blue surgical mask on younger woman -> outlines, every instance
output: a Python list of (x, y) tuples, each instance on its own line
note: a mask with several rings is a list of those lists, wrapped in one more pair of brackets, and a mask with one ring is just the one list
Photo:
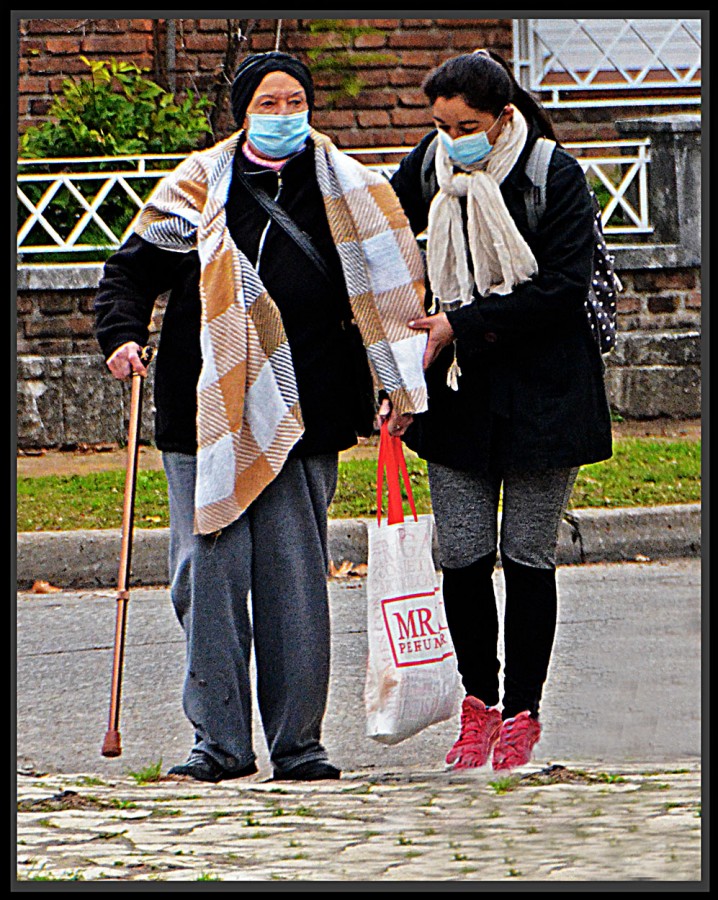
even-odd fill
[(285, 115), (263, 114), (249, 114), (248, 138), (255, 149), (273, 159), (283, 159), (299, 151), (303, 146), (311, 130), (308, 119), (310, 113), (306, 110), (302, 112)]
[(439, 130), (439, 135), (451, 160), (461, 165), (471, 165), (483, 159), (491, 152), (492, 147), (485, 130), (453, 139), (444, 130)]

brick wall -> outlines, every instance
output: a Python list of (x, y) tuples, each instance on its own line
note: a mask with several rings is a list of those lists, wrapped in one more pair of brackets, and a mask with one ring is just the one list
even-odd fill
[(86, 353), (97, 353), (99, 349), (94, 334), (94, 322), (93, 305), (95, 290), (72, 288), (61, 292), (49, 289), (17, 292), (17, 355), (61, 356)]
[(150, 19), (21, 19), (18, 24), (19, 39), (18, 64), (18, 129), (21, 134), (29, 124), (39, 124), (46, 119), (52, 97), (60, 91), (63, 80), (68, 77), (86, 75), (89, 69), (79, 56), (84, 55), (89, 58), (128, 57), (139, 66), (153, 68), (153, 25)]
[(699, 331), (701, 323), (701, 282), (700, 269), (691, 267), (671, 269), (662, 268), (639, 270), (620, 273), (623, 289), (618, 300), (619, 327), (622, 331), (694, 328)]
[[(66, 266), (48, 270), (48, 278), (32, 278), (26, 279), (22, 277), (29, 270), (21, 271), (17, 288), (17, 325), (16, 348), (18, 356), (61, 357), (86, 354), (93, 355), (101, 352), (95, 336), (94, 298), (102, 268), (100, 264), (74, 267)], [(161, 328), (167, 297), (163, 296), (157, 300), (150, 325), (150, 332), (157, 335)]]
[[(309, 20), (291, 19), (282, 21), (280, 48), (311, 63), (308, 54), (324, 47), (350, 51), (358, 62), (352, 67), (363, 86), (357, 97), (334, 97), (340, 78), (334, 73), (316, 73), (316, 104), (314, 124), (345, 147), (414, 144), (424, 135), (432, 120), (420, 85), (427, 72), (447, 58), (480, 46), (490, 46), (510, 58), (512, 42), (511, 19), (343, 19), (344, 26), (371, 26), (372, 32), (348, 39), (341, 34), (311, 34)], [(18, 100), (19, 132), (46, 119), (52, 96), (59, 91), (64, 77), (83, 75), (89, 70), (80, 58), (125, 58), (149, 70), (156, 81), (168, 87), (166, 60), (167, 20), (135, 19), (31, 19), (19, 21)], [(228, 37), (228, 19), (175, 19), (176, 85), (178, 92), (191, 88), (214, 98), (232, 41)], [(237, 55), (233, 57), (230, 72), (247, 52), (266, 51), (275, 48), (277, 19), (233, 20), (235, 30), (240, 22), (246, 38), (240, 42)], [(234, 127), (225, 96), (214, 139), (225, 137)]]
[[(413, 145), (425, 134), (431, 120), (421, 84), (428, 71), (449, 57), (487, 45), (512, 60), (512, 19), (408, 19), (343, 19), (344, 26), (369, 26), (373, 31), (348, 39), (340, 34), (311, 34), (309, 19), (282, 19), (280, 48), (310, 62), (309, 54), (323, 48), (351, 51), (356, 61), (354, 70), (364, 86), (356, 97), (332, 98), (339, 80), (335, 74), (317, 73), (315, 126), (329, 134), (341, 147)], [(52, 96), (60, 91), (64, 77), (84, 75), (89, 71), (79, 56), (91, 59), (124, 58), (150, 70), (150, 76), (165, 87), (171, 86), (167, 67), (168, 19), (71, 19), (55, 18), (18, 20), (18, 130), (21, 135), (28, 126), (45, 121)], [(219, 86), (227, 83), (222, 74), (225, 68), (230, 78), (245, 53), (275, 49), (277, 19), (177, 19), (173, 21), (175, 58), (174, 79), (178, 93), (190, 88), (220, 102), (213, 140), (220, 140), (234, 129), (226, 91), (220, 95)], [(561, 140), (597, 140), (617, 138), (614, 121), (619, 112), (613, 107), (586, 108), (549, 111)], [(665, 108), (645, 106), (636, 111), (642, 116), (665, 112)], [(239, 26), (243, 39), (234, 41)]]

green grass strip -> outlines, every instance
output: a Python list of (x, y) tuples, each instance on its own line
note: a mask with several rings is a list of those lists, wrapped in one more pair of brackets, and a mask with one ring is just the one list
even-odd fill
[[(701, 443), (690, 441), (669, 442), (642, 438), (626, 438), (614, 442), (614, 456), (610, 460), (582, 467), (568, 508), (616, 508), (699, 502), (701, 497)], [(85, 475), (29, 477), (19, 477), (17, 481), (17, 531), (119, 528), (121, 524), (124, 484), (124, 471), (110, 471)], [(340, 461), (338, 487), (329, 513), (332, 518), (370, 517), (376, 515), (376, 463), (374, 459), (348, 459)], [(169, 524), (165, 474), (161, 471), (139, 471), (137, 479), (135, 506), (135, 527), (165, 527)], [(407, 453), (407, 464), (418, 513), (429, 513), (431, 508), (425, 462)]]

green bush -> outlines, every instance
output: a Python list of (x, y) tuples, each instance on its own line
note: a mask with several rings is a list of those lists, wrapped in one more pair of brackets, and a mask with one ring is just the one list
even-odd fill
[(90, 69), (90, 77), (64, 79), (60, 95), (51, 104), (49, 114), (54, 120), (29, 128), (21, 138), (20, 156), (28, 158), (49, 158), (83, 156), (111, 156), (182, 152), (194, 149), (203, 135), (211, 130), (206, 112), (212, 103), (205, 97), (196, 97), (192, 92), (182, 101), (143, 75), (146, 71), (130, 62), (112, 59), (91, 61), (83, 56), (82, 60)]
[[(211, 130), (207, 114), (212, 103), (205, 97), (196, 97), (191, 91), (182, 101), (146, 77), (145, 72), (133, 63), (114, 59), (93, 61), (80, 57), (90, 70), (89, 77), (69, 78), (63, 82), (61, 94), (51, 104), (49, 111), (54, 120), (29, 128), (20, 140), (20, 158), (32, 159), (184, 153), (196, 149), (203, 135)], [(42, 216), (58, 234), (66, 238), (86, 211), (71, 190), (64, 186), (56, 192)], [(115, 187), (103, 200), (99, 211), (103, 220), (117, 238), (121, 238), (138, 209), (136, 204), (120, 187)], [(109, 237), (91, 220), (81, 234), (80, 245), (108, 245)], [(75, 182), (75, 188), (90, 204), (104, 182), (99, 173), (98, 179)], [(33, 204), (37, 205), (47, 188), (47, 181), (22, 183), (23, 191)], [(155, 179), (133, 179), (132, 187), (144, 201), (156, 184)], [(37, 225), (25, 241), (26, 246), (47, 244), (48, 236)], [(34, 262), (66, 261), (66, 252), (31, 254)], [(18, 167), (21, 173), (41, 174), (60, 171), (56, 165)], [(108, 249), (85, 250), (86, 259), (104, 260), (113, 250)], [(22, 227), (29, 214), (23, 203), (18, 203), (18, 227)], [(116, 168), (115, 162), (91, 164), (100, 173)], [(71, 172), (77, 165), (69, 164), (62, 170)], [(167, 161), (166, 167), (173, 168), (177, 161)], [(158, 161), (155, 168), (164, 166)]]

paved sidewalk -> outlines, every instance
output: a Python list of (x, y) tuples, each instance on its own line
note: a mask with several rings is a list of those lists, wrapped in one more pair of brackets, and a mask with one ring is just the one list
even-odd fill
[[(364, 578), (333, 579), (330, 584), (333, 640), (331, 691), (323, 735), (332, 760), (344, 769), (342, 781), (311, 784), (274, 783), (256, 712), (258, 776), (213, 786), (175, 778), (139, 785), (131, 775), (159, 764), (159, 773), (185, 757), (192, 733), (180, 710), (184, 641), (165, 588), (133, 590), (125, 667), (121, 759), (106, 760), (99, 753), (106, 726), (115, 602), (112, 592), (20, 596), (18, 608), (18, 877), (23, 881), (181, 881), (440, 882), (443, 890), (471, 888), (470, 882), (550, 882), (559, 891), (563, 882), (681, 882), (681, 891), (701, 887), (701, 832), (700, 561), (684, 560), (561, 567), (558, 574), (561, 598), (557, 640), (544, 706), (544, 732), (534, 760), (510, 781), (489, 769), (462, 773), (446, 772), (442, 760), (456, 733), (458, 721), (443, 722), (391, 748), (365, 738), (362, 694), (367, 644)], [(502, 578), (496, 574), (498, 604), (503, 604)]]
[(293, 784), (253, 778), (207, 785), (186, 779), (167, 779), (141, 785), (131, 778), (100, 778), (89, 775), (19, 775), (18, 872), (19, 880), (190, 882), (202, 881), (455, 882), (681, 882), (683, 891), (701, 880), (701, 800), (699, 767), (695, 760), (668, 766), (623, 765), (611, 768), (569, 763), (541, 768), (533, 764), (500, 779), (490, 768), (461, 774), (426, 768), (402, 767), (400, 771), (365, 770), (346, 773), (341, 781)]

